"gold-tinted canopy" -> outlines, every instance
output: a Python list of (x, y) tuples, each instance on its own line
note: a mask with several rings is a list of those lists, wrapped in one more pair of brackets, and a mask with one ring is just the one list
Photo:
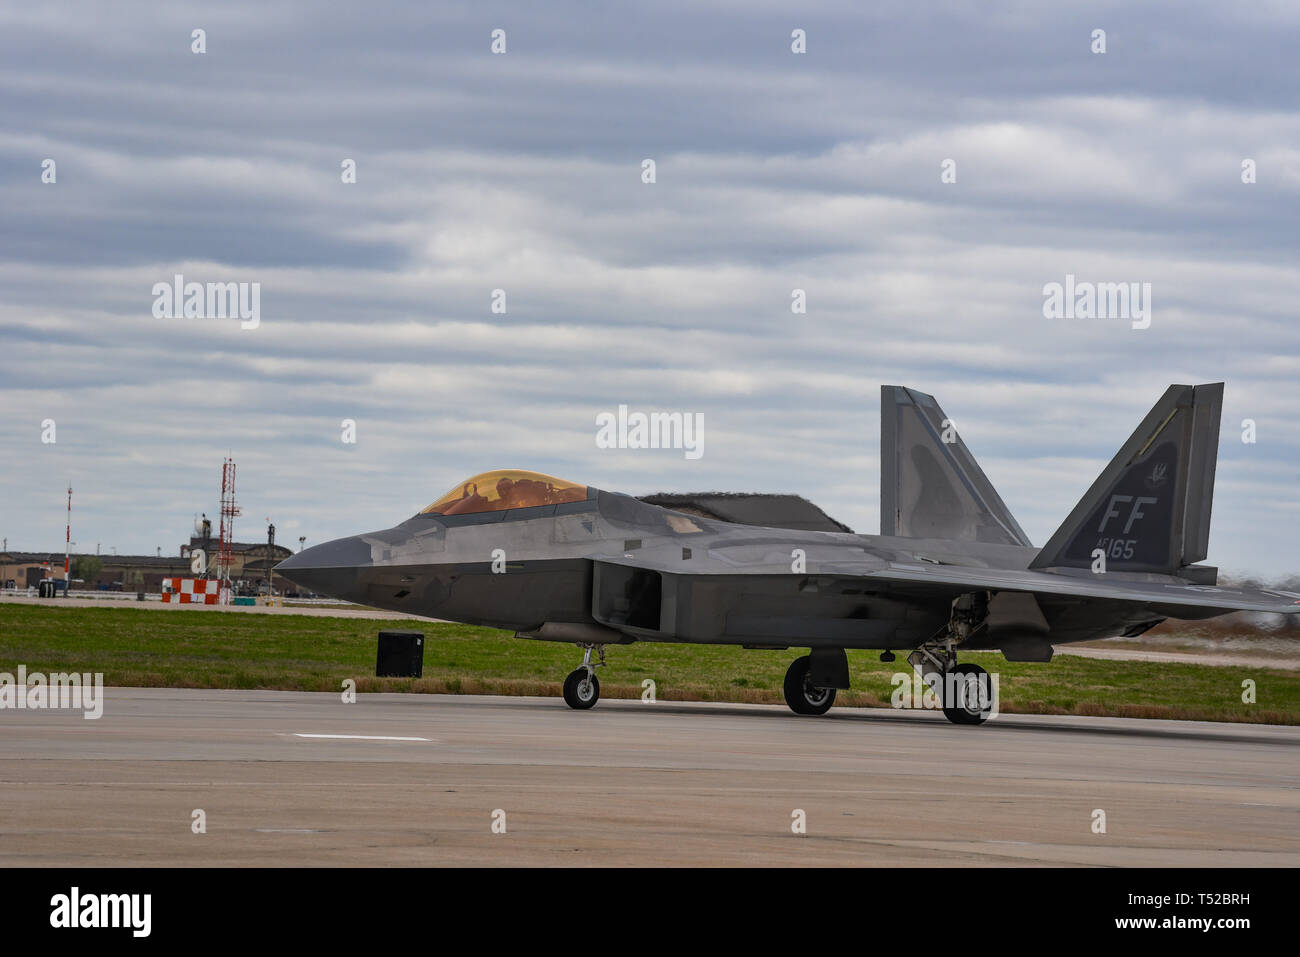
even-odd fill
[(495, 470), (480, 474), (461, 483), (421, 512), (421, 514), (459, 515), (582, 501), (588, 497), (588, 490), (586, 486), (543, 474), (524, 470)]

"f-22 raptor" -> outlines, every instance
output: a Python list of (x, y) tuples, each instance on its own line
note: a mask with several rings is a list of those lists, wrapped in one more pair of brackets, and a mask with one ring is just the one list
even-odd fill
[(877, 649), (890, 662), (898, 649), (939, 696), (945, 715), (957, 724), (981, 724), (991, 713), (985, 669), (956, 660), (964, 650), (999, 650), (1009, 661), (1051, 661), (1054, 645), (1113, 636), (1137, 637), (1168, 617), (1199, 620), (1238, 610), (1300, 614), (1300, 594), (1217, 586), (1217, 569), (1200, 563), (1206, 559), (1223, 384), (1171, 385), (1047, 543), (1034, 548), (932, 396), (902, 386), (881, 387), (881, 535), (737, 525), (652, 505), (633, 497), (527, 471), (493, 470), (462, 482), (428, 507), (392, 528), (315, 545), (280, 563), (276, 569), (303, 587), (350, 601), (421, 616), (511, 630), (519, 637), (573, 643), (584, 651), (582, 663), (564, 682), (564, 699), (575, 710), (595, 706), (606, 646), (642, 641), (718, 644), (753, 649), (809, 648), (789, 666), (783, 689), (788, 706), (799, 715), (823, 715), (850, 681), (846, 649)]

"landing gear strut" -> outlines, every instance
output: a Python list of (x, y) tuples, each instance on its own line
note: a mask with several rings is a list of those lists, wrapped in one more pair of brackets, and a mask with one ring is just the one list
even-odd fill
[(956, 653), (949, 639), (920, 646), (909, 657), (907, 661), (922, 672), (922, 678), (940, 697), (944, 714), (953, 724), (976, 725), (984, 723), (992, 712), (992, 687), (986, 669), (972, 663), (958, 663)]
[(815, 687), (810, 683), (811, 656), (803, 656), (791, 663), (784, 681), (784, 694), (787, 704), (794, 713), (802, 715), (820, 715), (826, 713), (835, 701), (836, 689)]
[(952, 723), (964, 725), (980, 725), (990, 717), (993, 707), (993, 689), (986, 669), (971, 663), (958, 664), (956, 646), (986, 628), (989, 599), (987, 593), (967, 593), (953, 600), (949, 623), (935, 638), (916, 648), (908, 657), (908, 662), (921, 673), (922, 680), (939, 695), (944, 714)]
[[(604, 645), (583, 644), (584, 654), (582, 665), (567, 676), (563, 686), (563, 696), (566, 703), (573, 709), (584, 710), (592, 708), (598, 702), (600, 690), (599, 682), (595, 675), (595, 668), (605, 666)], [(597, 652), (599, 659), (597, 665), (591, 662), (592, 650)]]

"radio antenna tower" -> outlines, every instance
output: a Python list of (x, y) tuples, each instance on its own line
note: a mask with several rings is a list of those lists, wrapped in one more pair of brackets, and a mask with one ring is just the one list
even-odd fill
[(236, 466), (232, 459), (228, 457), (223, 461), (220, 521), (220, 535), (218, 556), (219, 600), (221, 604), (230, 604), (233, 568), (234, 518), (241, 513), (235, 501), (235, 484)]
[(72, 494), (72, 488), (70, 482), (67, 491), (67, 523), (65, 527), (65, 556), (64, 579), (64, 597), (67, 598), (70, 594), (70, 521)]

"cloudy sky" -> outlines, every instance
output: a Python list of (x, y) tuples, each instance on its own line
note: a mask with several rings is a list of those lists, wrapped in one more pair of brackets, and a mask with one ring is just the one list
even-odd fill
[[(65, 484), (75, 486), (73, 537), (81, 550), (174, 554), (198, 511), (216, 512), (223, 456), (238, 461), (239, 539), (259, 539), (270, 516), (285, 544), (391, 526), (477, 471), (522, 466), (628, 493), (704, 490), (800, 492), (860, 532), (878, 530), (879, 385), (904, 384), (935, 394), (1035, 544), (1044, 542), (1169, 383), (1227, 382), (1210, 560), (1231, 571), (1278, 576), (1300, 570), (1300, 202), (1300, 9), (1293, 4), (1019, 4), (493, 3), (5, 3), (0, 21), (0, 532), (14, 549), (61, 549)], [(596, 447), (596, 415), (618, 408), (704, 413), (704, 454)], [(152, 286), (181, 273), (187, 281), (260, 282), (261, 326), (220, 319), (155, 318)], [(1152, 321), (1043, 318), (1043, 287), (1070, 274), (1082, 281), (1152, 283)], [(807, 314), (791, 313), (792, 289), (806, 290)], [(357, 421), (357, 443), (342, 442), (341, 420)], [(806, 54), (792, 53), (792, 30), (806, 30)], [(506, 291), (506, 314), (491, 312), (493, 289)], [(192, 53), (192, 30), (206, 30), (206, 53)], [(505, 30), (506, 53), (491, 52), (493, 30)], [(342, 183), (343, 160), (356, 161), (356, 183)], [(1256, 421), (1257, 442), (1240, 441), (1246, 418)], [(1105, 29), (1106, 53), (1092, 53), (1094, 29)], [(943, 161), (954, 160), (957, 182), (941, 182)], [(655, 160), (656, 182), (642, 182), (643, 160)], [(55, 160), (55, 183), (42, 182), (43, 160)]]

